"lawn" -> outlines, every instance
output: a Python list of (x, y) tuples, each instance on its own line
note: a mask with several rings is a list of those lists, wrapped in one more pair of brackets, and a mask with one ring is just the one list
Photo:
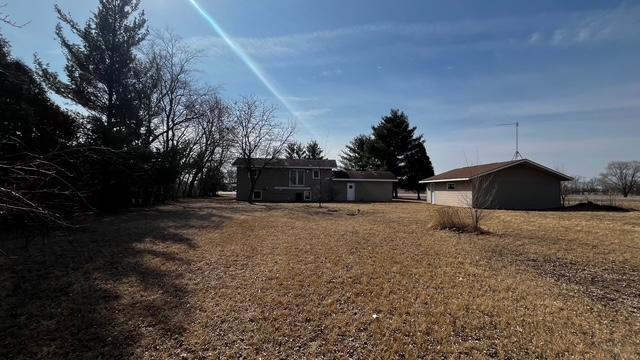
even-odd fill
[(524, 358), (567, 357), (638, 358), (640, 352), (640, 212), (618, 213), (596, 212), (492, 212), (485, 225), (488, 235), (464, 235), (429, 229), (434, 206), (410, 201), (382, 204), (329, 204), (321, 208), (307, 204), (271, 204), (249, 205), (226, 198), (213, 200), (193, 200), (94, 220), (86, 229), (32, 242), (28, 253), (6, 239), (0, 245), (8, 256), (0, 256), (0, 358), (66, 358), (70, 357), (203, 358), (213, 357), (314, 358), (400, 358), (466, 356)]

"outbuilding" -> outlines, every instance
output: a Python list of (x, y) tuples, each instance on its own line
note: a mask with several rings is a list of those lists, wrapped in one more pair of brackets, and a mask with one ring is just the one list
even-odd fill
[(455, 169), (446, 172), (420, 181), (420, 183), (427, 184), (427, 198), (430, 203), (440, 205), (487, 208), (494, 209), (509, 209), (532, 210), (557, 208), (561, 206), (561, 181), (571, 181), (571, 177), (527, 159), (516, 160), (472, 166)]
[(359, 201), (374, 202), (391, 201), (393, 197), (393, 183), (398, 181), (397, 177), (392, 173), (388, 171), (356, 171), (338, 170), (333, 172), (332, 183), (332, 195), (334, 201)]

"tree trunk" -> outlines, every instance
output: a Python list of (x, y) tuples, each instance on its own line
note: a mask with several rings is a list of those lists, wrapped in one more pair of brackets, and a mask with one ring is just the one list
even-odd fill
[(248, 194), (248, 198), (247, 200), (249, 204), (253, 204), (252, 196), (254, 191), (255, 191), (255, 183), (254, 181), (250, 181), (250, 190)]
[(417, 193), (417, 200), (421, 200), (420, 194), (420, 190), (418, 188)]

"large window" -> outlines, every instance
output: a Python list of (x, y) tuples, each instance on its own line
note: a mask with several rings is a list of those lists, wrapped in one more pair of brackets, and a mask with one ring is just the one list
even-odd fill
[(292, 186), (303, 186), (304, 184), (304, 175), (305, 171), (301, 169), (297, 169), (299, 170), (290, 170), (289, 179), (289, 185)]

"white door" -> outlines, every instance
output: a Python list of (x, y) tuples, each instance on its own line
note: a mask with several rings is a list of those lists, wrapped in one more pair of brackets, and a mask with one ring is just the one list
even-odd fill
[(431, 191), (431, 204), (435, 204), (436, 199), (436, 195), (435, 191)]
[(347, 183), (347, 201), (355, 201), (355, 184), (353, 183)]

